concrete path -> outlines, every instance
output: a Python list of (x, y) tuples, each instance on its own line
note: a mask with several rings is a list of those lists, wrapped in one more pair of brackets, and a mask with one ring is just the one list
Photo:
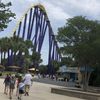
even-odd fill
[[(22, 100), (84, 100), (82, 99), (71, 97), (66, 96), (62, 95), (56, 94), (51, 93), (51, 87), (60, 87), (58, 86), (47, 84), (36, 82), (35, 81), (31, 87), (30, 92), (30, 96), (23, 96)], [(4, 88), (3, 79), (0, 79), (0, 100), (9, 100), (9, 96), (4, 94), (4, 92), (3, 94)], [(12, 100), (17, 100), (17, 98), (15, 94), (16, 94), (16, 90), (15, 88)]]

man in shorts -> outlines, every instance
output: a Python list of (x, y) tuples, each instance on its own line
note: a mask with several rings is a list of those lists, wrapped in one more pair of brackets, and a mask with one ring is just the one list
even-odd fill
[(25, 74), (24, 78), (25, 90), (25, 96), (29, 96), (29, 93), (30, 87), (32, 83), (31, 84), (32, 76), (29, 72), (29, 71)]

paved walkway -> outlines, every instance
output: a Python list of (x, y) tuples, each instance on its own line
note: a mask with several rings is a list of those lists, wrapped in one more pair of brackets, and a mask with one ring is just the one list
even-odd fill
[[(21, 99), (26, 100), (84, 100), (82, 99), (71, 97), (66, 96), (62, 95), (54, 94), (49, 91), (51, 91), (51, 87), (60, 87), (58, 86), (47, 84), (36, 82), (34, 82), (31, 88), (30, 92), (30, 96), (23, 96), (23, 98)], [(4, 79), (0, 79), (0, 100), (9, 100), (9, 98), (7, 94), (6, 96), (3, 92), (4, 87), (3, 80)], [(17, 93), (15, 93), (16, 91), (15, 89), (12, 100), (17, 100), (17, 98), (15, 94)]]

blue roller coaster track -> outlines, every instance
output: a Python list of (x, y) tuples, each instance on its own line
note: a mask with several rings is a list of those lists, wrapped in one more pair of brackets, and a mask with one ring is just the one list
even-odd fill
[(48, 45), (49, 49), (48, 54), (48, 73), (50, 74), (54, 72), (53, 70), (54, 70), (52, 63), (53, 60), (60, 61), (61, 61), (61, 56), (59, 52), (58, 51), (59, 48), (57, 42), (55, 38), (54, 32), (53, 31), (48, 17), (45, 9), (43, 5), (39, 4), (38, 5), (34, 5), (27, 10), (22, 17), (16, 26), (16, 27), (13, 32), (13, 35), (15, 35), (19, 37), (24, 39), (25, 40), (31, 40), (35, 48), (35, 51), (39, 53), (41, 53), (41, 51), (43, 44), (46, 33), (48, 37)]

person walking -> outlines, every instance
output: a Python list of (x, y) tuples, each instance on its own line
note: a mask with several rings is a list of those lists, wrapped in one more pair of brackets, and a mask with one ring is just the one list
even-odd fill
[(18, 92), (17, 97), (18, 95), (18, 100), (21, 100), (22, 98), (23, 93), (24, 95), (25, 89), (25, 83), (24, 85), (23, 80), (20, 80), (20, 81), (18, 85)]
[(16, 81), (14, 76), (11, 76), (9, 88), (9, 99), (12, 99), (13, 92), (15, 88), (15, 81)]
[(18, 90), (19, 84), (22, 80), (22, 75), (21, 74), (17, 77), (16, 82), (17, 87), (15, 88), (17, 88), (16, 91), (16, 96), (18, 96)]
[(28, 70), (23, 79), (24, 80), (25, 88), (25, 96), (29, 96), (29, 93), (30, 87), (32, 83), (31, 84), (32, 76), (29, 72)]
[(5, 78), (3, 83), (5, 84), (4, 93), (5, 94), (7, 95), (8, 93), (8, 91), (10, 83), (10, 75), (8, 73)]

